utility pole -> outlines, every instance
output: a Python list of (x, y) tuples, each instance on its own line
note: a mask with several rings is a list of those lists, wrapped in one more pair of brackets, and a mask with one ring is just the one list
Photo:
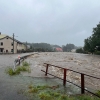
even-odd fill
[(14, 32), (13, 34), (13, 55), (14, 53)]

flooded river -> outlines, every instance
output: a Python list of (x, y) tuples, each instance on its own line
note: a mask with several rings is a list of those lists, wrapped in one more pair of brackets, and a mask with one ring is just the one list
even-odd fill
[[(9, 67), (9, 66), (13, 68), (14, 64), (14, 59), (18, 57), (18, 54), (10, 55), (0, 55), (0, 100), (12, 100), (10, 99), (16, 100), (20, 99), (21, 100), (28, 100), (26, 96), (22, 94), (19, 93), (21, 89), (22, 91), (26, 90), (28, 85), (32, 82), (36, 84), (51, 84), (51, 83), (63, 85), (62, 80), (55, 79), (49, 75), (48, 76), (50, 79), (51, 77), (50, 81), (46, 79), (42, 79), (46, 76), (45, 75), (40, 69), (45, 70), (45, 66), (44, 63), (47, 63), (58, 66), (70, 69), (77, 71), (100, 78), (100, 56), (96, 55), (90, 55), (73, 53), (61, 52), (49, 52), (41, 53), (43, 52), (36, 54), (35, 54), (25, 60), (30, 63), (31, 71), (31, 73), (21, 73), (21, 74), (17, 76), (13, 76), (11, 77), (5, 73), (5, 69)], [(92, 91), (100, 90), (100, 80), (99, 80), (85, 76), (85, 85), (86, 89), (88, 89)], [(77, 74), (73, 72), (69, 71), (67, 71), (67, 80), (72, 82), (75, 83), (80, 86), (81, 82), (80, 74)], [(56, 68), (52, 66), (49, 67), (49, 72), (58, 77), (63, 78), (63, 70), (58, 68)], [(80, 91), (79, 88), (72, 86), (69, 84), (67, 84), (68, 89), (69, 88), (69, 91), (67, 88), (67, 90), (69, 94), (70, 90), (77, 93)], [(24, 55), (26, 54), (21, 54)], [(72, 87), (70, 88), (68, 87)]]
[[(40, 71), (42, 70), (40, 69), (44, 69), (45, 71), (45, 66), (44, 68), (43, 63), (47, 63), (58, 66), (70, 69), (77, 71), (81, 72), (79, 73), (84, 73), (90, 75), (100, 78), (100, 56), (96, 55), (79, 54), (75, 53), (59, 52), (52, 52), (54, 53), (50, 52), (52, 53), (40, 53), (32, 56), (28, 59), (27, 60), (30, 64), (31, 62), (32, 73), (27, 75), (34, 77), (39, 77), (44, 76), (44, 73)], [(94, 90), (98, 90), (99, 89), (100, 91), (100, 80), (85, 76), (85, 87), (91, 90), (91, 88), (94, 92)], [(80, 74), (77, 74), (73, 72), (69, 71), (67, 73), (67, 80), (68, 80), (75, 83), (79, 85), (81, 84), (81, 81)], [(56, 76), (63, 78), (63, 70), (58, 68), (56, 68), (52, 66), (50, 67), (49, 68), (50, 73), (54, 74)]]

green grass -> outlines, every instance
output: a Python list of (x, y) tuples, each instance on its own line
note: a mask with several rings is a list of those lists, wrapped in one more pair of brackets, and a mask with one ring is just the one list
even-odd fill
[(99, 97), (100, 95), (100, 91), (99, 89), (96, 93)]
[(6, 73), (12, 76), (12, 75), (16, 75), (17, 73), (17, 75), (21, 73), (20, 72), (18, 69), (14, 70), (12, 68), (8, 68), (6, 71)]
[(25, 72), (23, 71), (31, 72), (30, 67), (28, 66), (17, 66), (17, 68), (16, 69), (20, 71), (22, 71)]
[(43, 92), (39, 94), (39, 98), (42, 100), (53, 100), (52, 96), (50, 94)]
[(59, 88), (59, 85), (55, 86), (50, 86), (46, 85), (40, 86), (41, 85), (37, 86), (29, 85), (28, 89), (29, 87), (28, 93), (32, 95), (34, 95), (38, 98), (34, 99), (34, 96), (33, 99), (36, 100), (100, 100), (99, 98), (93, 96), (87, 95), (80, 95), (68, 96), (67, 94), (60, 92), (58, 92), (57, 88)]
[(19, 73), (22, 72), (26, 72), (24, 71), (31, 72), (31, 70), (29, 64), (27, 62), (23, 62), (22, 65), (23, 66), (18, 66), (14, 69), (9, 67), (10, 68), (6, 69), (6, 73), (12, 76), (15, 75), (21, 74)]
[(29, 66), (30, 64), (28, 62), (24, 61), (22, 64), (22, 66)]

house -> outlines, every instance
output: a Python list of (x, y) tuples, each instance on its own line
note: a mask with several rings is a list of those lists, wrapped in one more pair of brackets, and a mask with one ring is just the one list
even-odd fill
[(58, 52), (63, 52), (62, 48), (58, 47), (60, 48), (56, 48), (54, 49)]
[(14, 53), (17, 53), (22, 51), (26, 51), (26, 45), (19, 41), (15, 39), (14, 40), (14, 47), (13, 44), (13, 38), (7, 35), (3, 34), (0, 33), (0, 53), (13, 53), (13, 47), (14, 49)]

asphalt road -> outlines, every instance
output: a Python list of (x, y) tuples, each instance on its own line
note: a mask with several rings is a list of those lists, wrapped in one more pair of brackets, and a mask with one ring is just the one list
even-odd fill
[(22, 56), (24, 55), (28, 55), (26, 54), (8, 54), (4, 55), (0, 55), (0, 100), (29, 100), (23, 93), (26, 89), (28, 84), (29, 84), (30, 81), (28, 81), (25, 79), (24, 78), (22, 75), (10, 76), (8, 74), (7, 75), (5, 71), (8, 67), (12, 67), (13, 68), (15, 58), (19, 57), (18, 56), (18, 55)]

